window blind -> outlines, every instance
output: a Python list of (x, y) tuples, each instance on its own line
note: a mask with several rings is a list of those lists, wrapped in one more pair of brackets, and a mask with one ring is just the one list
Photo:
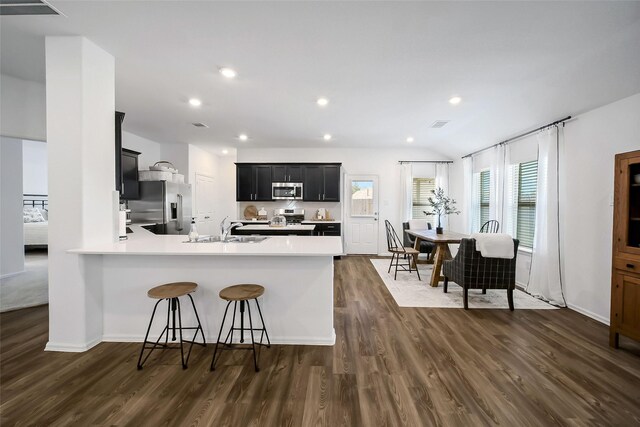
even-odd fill
[(534, 239), (535, 228), (536, 195), (537, 193), (537, 160), (519, 164), (517, 221), (517, 237), (520, 242), (520, 246), (532, 248)]
[(485, 170), (480, 173), (480, 226), (481, 226), (490, 219), (490, 170)]
[(426, 219), (433, 224), (433, 216), (427, 216), (422, 212), (428, 209), (427, 199), (434, 196), (432, 192), (435, 189), (435, 178), (413, 178), (412, 193), (412, 219)]

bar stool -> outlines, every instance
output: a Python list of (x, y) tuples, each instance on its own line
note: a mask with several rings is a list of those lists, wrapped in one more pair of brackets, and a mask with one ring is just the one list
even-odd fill
[[(220, 291), (219, 295), (221, 299), (228, 301), (223, 317), (210, 368), (211, 371), (215, 370), (216, 356), (218, 352), (218, 345), (222, 344), (221, 350), (231, 350), (235, 349), (246, 350), (253, 350), (253, 355), (255, 371), (259, 372), (258, 361), (259, 354), (256, 353), (256, 345), (265, 346), (270, 349), (270, 342), (261, 311), (259, 303), (257, 298), (263, 295), (264, 291), (264, 287), (256, 284), (239, 284), (227, 287)], [(250, 332), (251, 340), (251, 347), (241, 347), (238, 345), (233, 345), (233, 332), (240, 330), (240, 343), (244, 343), (244, 333), (246, 329)], [(249, 302), (252, 298), (254, 300), (262, 323), (262, 328), (253, 328), (250, 306)], [(231, 327), (224, 341), (220, 341), (229, 307), (232, 302), (234, 303), (232, 322)], [(235, 321), (238, 302), (240, 303), (240, 328), (235, 328)], [(245, 304), (248, 311), (249, 323), (249, 329), (245, 328), (244, 323)], [(260, 342), (256, 344), (254, 337), (254, 331), (261, 331)], [(263, 339), (266, 335), (267, 345), (263, 344)]]
[[(138, 370), (142, 369), (143, 365), (156, 347), (160, 347), (164, 349), (180, 349), (181, 355), (182, 368), (186, 370), (191, 351), (194, 343), (206, 347), (206, 340), (192, 296), (190, 294), (196, 290), (198, 285), (192, 282), (176, 282), (155, 287), (149, 290), (147, 294), (149, 298), (158, 300), (155, 304), (145, 337), (140, 354), (137, 365)], [(166, 325), (162, 332), (156, 341), (148, 341), (149, 334), (158, 305), (162, 300), (167, 300), (167, 320)], [(191, 327), (183, 327), (182, 323), (179, 297), (186, 296), (190, 299), (198, 325)], [(185, 342), (190, 342), (189, 349), (185, 360), (184, 354), (182, 330), (196, 330), (192, 340)], [(176, 341), (176, 330), (179, 330), (179, 336), (180, 346), (169, 346), (168, 342), (170, 330), (172, 333), (172, 341)], [(202, 334), (203, 343), (195, 342), (199, 331)], [(143, 359), (145, 349), (150, 349), (145, 358)], [(163, 336), (165, 336), (165, 340), (164, 344), (159, 343)], [(178, 319), (178, 326), (176, 326), (176, 310)], [(172, 321), (170, 323), (170, 313)]]

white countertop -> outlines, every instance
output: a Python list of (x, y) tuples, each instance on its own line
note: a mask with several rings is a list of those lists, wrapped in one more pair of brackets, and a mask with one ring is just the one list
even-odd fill
[(303, 223), (301, 224), (330, 224), (341, 223), (341, 221), (339, 220), (305, 220), (301, 222)]
[(257, 243), (185, 243), (189, 238), (184, 235), (156, 235), (133, 223), (130, 227), (134, 233), (127, 234), (128, 240), (112, 243), (107, 243), (90, 247), (70, 250), (67, 252), (88, 255), (101, 255), (105, 254), (120, 255), (222, 255), (251, 256), (334, 256), (343, 254), (342, 237), (332, 236), (270, 236), (264, 241)]
[(237, 227), (237, 230), (241, 230), (252, 231), (252, 230), (259, 231), (271, 230), (284, 232), (289, 231), (313, 231), (316, 226), (314, 225), (301, 225), (293, 224), (287, 225), (283, 227), (273, 227), (268, 225), (256, 224), (258, 225), (249, 224), (241, 227)]

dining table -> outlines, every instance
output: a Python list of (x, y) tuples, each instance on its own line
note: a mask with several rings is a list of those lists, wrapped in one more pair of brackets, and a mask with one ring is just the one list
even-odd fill
[[(442, 234), (437, 234), (435, 230), (413, 230), (409, 229), (404, 231), (415, 238), (414, 248), (419, 250), (422, 241), (427, 241), (435, 244), (435, 254), (433, 258), (433, 267), (430, 282), (431, 287), (437, 287), (440, 281), (445, 279), (441, 275), (442, 266), (444, 261), (452, 258), (449, 244), (459, 244), (463, 238), (469, 238), (469, 235), (448, 231), (443, 231)], [(418, 260), (414, 256), (413, 267), (417, 268), (416, 263), (431, 263), (427, 260)]]

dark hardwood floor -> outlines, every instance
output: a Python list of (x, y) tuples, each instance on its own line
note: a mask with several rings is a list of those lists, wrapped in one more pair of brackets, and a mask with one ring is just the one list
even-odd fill
[(183, 372), (174, 351), (152, 355), (142, 371), (136, 371), (139, 344), (103, 343), (82, 354), (43, 352), (47, 337), (47, 306), (6, 313), (0, 316), (0, 412), (2, 425), (200, 425), (327, 426), (468, 425), (640, 425), (640, 344), (623, 338), (621, 351), (608, 348), (608, 328), (571, 310), (483, 310), (398, 308), (366, 257), (349, 257), (336, 262), (335, 311), (336, 345), (332, 347), (276, 346), (262, 352), (261, 371), (255, 374), (249, 352), (225, 352), (215, 372), (208, 372), (212, 348), (194, 347), (189, 369)]

